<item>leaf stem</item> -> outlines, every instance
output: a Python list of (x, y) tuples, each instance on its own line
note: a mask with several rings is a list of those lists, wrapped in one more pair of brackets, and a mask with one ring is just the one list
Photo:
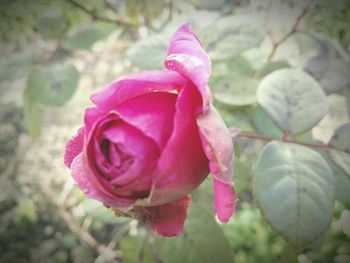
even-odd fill
[(119, 25), (123, 25), (134, 26), (133, 24), (128, 22), (124, 20), (120, 17), (113, 18), (104, 17), (97, 14), (93, 11), (86, 8), (85, 6), (74, 0), (66, 0), (70, 3), (79, 9), (87, 14), (92, 17), (92, 19), (110, 23), (113, 23)]
[(347, 153), (345, 150), (335, 147), (329, 144), (311, 143), (302, 142), (293, 140), (289, 140), (284, 138), (278, 138), (270, 136), (267, 136), (247, 131), (243, 131), (239, 129), (235, 128), (229, 128), (230, 133), (233, 138), (237, 138), (241, 137), (254, 139), (266, 141), (283, 141), (281, 142), (296, 144), (301, 145), (312, 148), (327, 149), (331, 149), (344, 152)]
[(286, 34), (280, 39), (277, 42), (273, 42), (273, 44), (272, 49), (268, 57), (267, 62), (270, 62), (280, 45), (284, 43), (288, 38), (298, 32), (298, 28), (301, 21), (305, 16), (309, 10), (309, 6), (307, 5), (300, 14), (297, 18), (295, 22), (290, 31)]

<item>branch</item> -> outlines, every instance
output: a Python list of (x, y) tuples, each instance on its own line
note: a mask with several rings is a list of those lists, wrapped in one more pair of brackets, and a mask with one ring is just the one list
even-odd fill
[(301, 145), (312, 148), (327, 149), (331, 149), (347, 153), (349, 153), (344, 150), (333, 146), (329, 144), (325, 144), (309, 143), (291, 140), (288, 140), (284, 138), (282, 139), (270, 136), (267, 136), (259, 134), (253, 133), (255, 132), (244, 131), (234, 128), (229, 128), (230, 133), (233, 138), (237, 138), (241, 137), (255, 139), (265, 141), (272, 141), (276, 140), (277, 141), (281, 141), (287, 143), (289, 143)]
[(67, 1), (87, 14), (92, 17), (92, 19), (110, 23), (115, 23), (113, 24), (121, 25), (134, 26), (132, 23), (124, 21), (122, 18), (118, 17), (113, 19), (111, 18), (100, 16), (93, 11), (86, 8), (86, 7), (79, 3), (74, 0), (67, 0)]
[(273, 46), (271, 51), (268, 57), (267, 61), (269, 62), (275, 54), (280, 45), (284, 43), (289, 37), (298, 32), (298, 27), (301, 21), (305, 16), (309, 10), (309, 6), (307, 5), (303, 10), (296, 20), (290, 31), (279, 40), (277, 42), (273, 43)]

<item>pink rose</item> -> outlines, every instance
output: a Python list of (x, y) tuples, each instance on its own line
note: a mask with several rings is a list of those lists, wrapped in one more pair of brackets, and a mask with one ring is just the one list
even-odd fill
[(70, 168), (75, 181), (88, 197), (98, 200), (115, 209), (116, 213), (130, 216), (142, 220), (160, 235), (171, 236), (180, 234), (187, 216), (191, 198), (189, 194), (201, 184), (210, 171), (213, 177), (213, 185), (215, 201), (215, 210), (220, 221), (227, 222), (235, 211), (235, 197), (232, 185), (232, 156), (233, 148), (231, 136), (221, 117), (211, 103), (211, 96), (207, 82), (211, 72), (211, 62), (197, 37), (192, 31), (189, 24), (184, 24), (176, 32), (170, 41), (165, 62), (165, 69), (161, 71), (146, 71), (112, 83), (91, 97), (95, 107), (86, 109), (84, 120), (85, 124), (67, 144), (64, 160), (66, 165)]

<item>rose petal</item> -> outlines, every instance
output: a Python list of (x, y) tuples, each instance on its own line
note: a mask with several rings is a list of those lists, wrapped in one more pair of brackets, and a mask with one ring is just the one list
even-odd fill
[[(209, 161), (210, 171), (214, 178), (214, 193), (216, 212), (219, 218), (226, 219), (234, 213), (234, 205), (228, 205), (231, 201), (235, 199), (234, 193), (231, 186), (233, 175), (232, 167), (233, 153), (233, 145), (231, 136), (223, 120), (215, 108), (211, 105), (209, 111), (205, 114), (198, 117), (197, 122), (200, 130), (203, 148)], [(226, 187), (221, 186), (219, 187), (215, 186), (217, 180), (226, 185)]]
[(65, 149), (64, 158), (64, 164), (69, 168), (71, 168), (71, 165), (75, 157), (79, 154), (80, 154), (83, 148), (83, 146), (85, 131), (84, 126), (77, 131), (77, 132), (68, 142)]
[(101, 201), (107, 205), (112, 206), (128, 207), (135, 203), (135, 200), (124, 198), (116, 197), (105, 190), (100, 188), (98, 183), (96, 181), (91, 175), (91, 171), (86, 167), (84, 160), (84, 153), (80, 153), (73, 161), (71, 167), (72, 175), (75, 181), (78, 186), (84, 193), (87, 197)]
[(182, 232), (186, 218), (187, 218), (189, 207), (191, 200), (191, 196), (187, 194), (187, 196), (170, 203), (164, 205), (151, 207), (147, 207), (143, 208), (150, 214), (146, 215), (145, 222), (147, 224), (155, 231), (160, 235), (169, 237), (178, 235)]
[(127, 170), (123, 173), (111, 180), (110, 184), (123, 186), (122, 185), (131, 183), (134, 180), (139, 177), (144, 177), (149, 178), (149, 182), (151, 180), (151, 176), (150, 172), (148, 168), (153, 165), (159, 156), (159, 152), (157, 146), (152, 140), (145, 136), (138, 130), (136, 128), (125, 123), (122, 123), (105, 131), (104, 133), (106, 137), (112, 142), (120, 145), (126, 153), (133, 157), (133, 162)]
[(190, 25), (186, 23), (177, 30), (170, 41), (167, 52), (167, 57), (164, 63), (166, 68), (176, 71), (192, 81), (196, 86), (202, 96), (202, 111), (204, 112), (208, 109), (211, 99), (211, 94), (207, 84), (211, 71), (211, 62), (202, 45), (197, 36), (193, 33)]
[(151, 197), (151, 203), (156, 204), (161, 204), (175, 200), (193, 191), (205, 178), (208, 174), (208, 161), (203, 151), (195, 116), (196, 109), (200, 106), (201, 101), (199, 93), (192, 84), (182, 90), (179, 95), (176, 105), (176, 111), (174, 119), (174, 126), (172, 134), (159, 159), (157, 168), (155, 172), (157, 176), (155, 183), (155, 187)]
[(227, 223), (235, 211), (236, 201), (236, 197), (233, 188), (234, 187), (230, 184), (224, 183), (218, 180), (214, 179), (213, 185), (214, 195), (214, 204), (215, 210), (219, 220), (223, 223)]
[(104, 88), (100, 91), (92, 95), (91, 100), (98, 106), (93, 108), (88, 108), (85, 112), (84, 120), (86, 129), (86, 134), (89, 135), (94, 123), (100, 118), (116, 108), (120, 104), (135, 97), (155, 92), (163, 92), (178, 93), (182, 86), (189, 82), (183, 77), (175, 71), (164, 70), (162, 71), (145, 71), (118, 81), (112, 83)]
[(176, 91), (183, 85), (188, 82), (188, 81), (176, 72), (172, 71), (162, 70), (164, 71), (145, 71), (126, 78), (112, 83), (100, 91), (96, 93), (91, 96), (91, 100), (98, 106), (105, 108), (109, 111), (121, 103), (134, 97), (155, 92), (169, 92)]
[(173, 121), (175, 110), (175, 106), (177, 94), (172, 93), (158, 92), (156, 93), (152, 93), (136, 97), (125, 102), (117, 106), (116, 111), (121, 119), (130, 124), (136, 127), (146, 135), (154, 140), (158, 145), (161, 150), (164, 147), (171, 133), (173, 126)]

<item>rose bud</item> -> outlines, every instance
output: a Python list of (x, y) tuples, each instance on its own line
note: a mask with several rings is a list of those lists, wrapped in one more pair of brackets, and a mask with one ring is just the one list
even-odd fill
[(71, 169), (74, 180), (87, 197), (95, 199), (114, 209), (118, 215), (130, 216), (143, 221), (159, 234), (165, 236), (179, 235), (183, 228), (191, 200), (190, 193), (200, 185), (210, 172), (213, 177), (214, 202), (216, 214), (221, 222), (228, 222), (235, 209), (235, 196), (232, 185), (232, 162), (233, 146), (230, 134), (222, 119), (212, 104), (208, 82), (211, 72), (211, 62), (200, 41), (192, 31), (189, 24), (184, 24), (174, 34), (169, 44), (165, 61), (165, 69), (160, 71), (145, 71), (116, 81), (90, 97), (96, 107), (85, 109), (84, 125), (67, 144), (64, 159), (66, 165)]

